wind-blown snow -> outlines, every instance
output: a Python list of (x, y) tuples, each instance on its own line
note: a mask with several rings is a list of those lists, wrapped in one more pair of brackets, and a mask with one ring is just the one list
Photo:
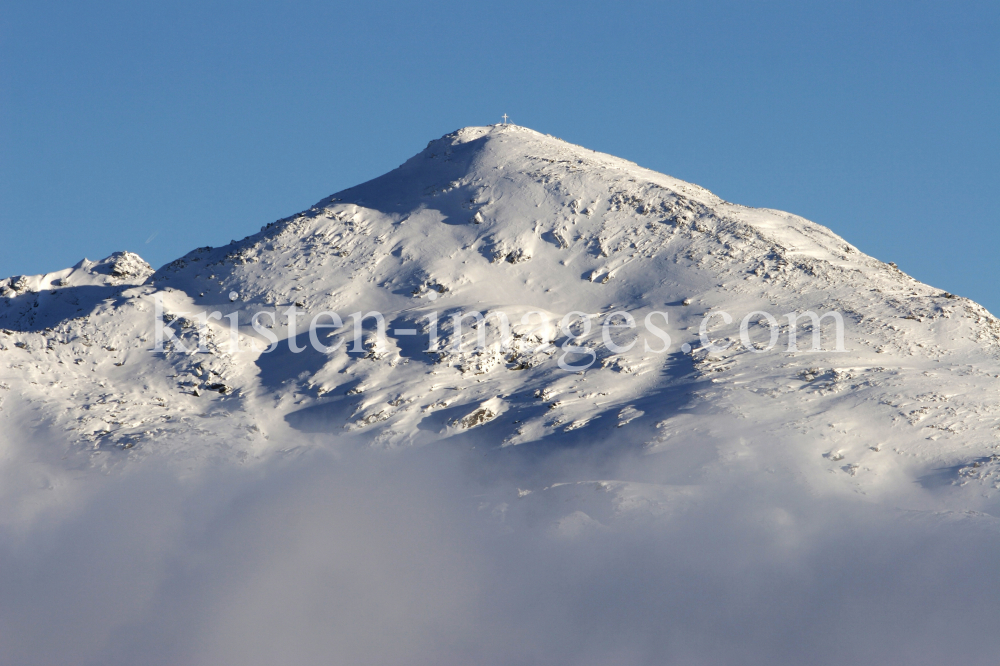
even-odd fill
[[(857, 250), (829, 230), (790, 214), (730, 204), (697, 186), (509, 124), (465, 129), (439, 139), (397, 169), (221, 248), (201, 248), (154, 272), (131, 252), (51, 274), (0, 280), (0, 571), (0, 663), (136, 663), (241, 663), (743, 663), (988, 662), (998, 646), (988, 630), (998, 620), (995, 553), (1000, 479), (1000, 323), (975, 302), (934, 289)], [(382, 312), (389, 332), (386, 347), (349, 350), (350, 326), (322, 340), (345, 343), (329, 355), (313, 349), (301, 320), (294, 338), (306, 351), (293, 355), (284, 316), (270, 329), (284, 342), (273, 351), (250, 324), (253, 314), (294, 305), (307, 314)], [(186, 346), (196, 347), (196, 312), (238, 313), (240, 351), (229, 350), (226, 318), (212, 323), (206, 353), (153, 352), (156, 299)], [(559, 369), (560, 318), (573, 310), (593, 315), (594, 327), (580, 344), (597, 358), (584, 373)], [(799, 322), (799, 352), (788, 353), (786, 312), (842, 313), (845, 352), (834, 351), (830, 319), (821, 327), (825, 351), (810, 352), (810, 328)], [(517, 336), (505, 349), (489, 324), (486, 349), (472, 349), (478, 331), (466, 327), (457, 352), (450, 314), (506, 312)], [(651, 312), (667, 312), (671, 348), (640, 328), (613, 333), (621, 354), (603, 344), (600, 324), (615, 311), (628, 311), (640, 325)], [(779, 317), (779, 346), (757, 354), (770, 329), (754, 322), (750, 346), (740, 341), (739, 320), (758, 310)], [(521, 317), (529, 312), (558, 345), (541, 351)], [(441, 343), (428, 351), (426, 314), (439, 312)], [(710, 315), (712, 338), (725, 352), (700, 350), (699, 326)]]

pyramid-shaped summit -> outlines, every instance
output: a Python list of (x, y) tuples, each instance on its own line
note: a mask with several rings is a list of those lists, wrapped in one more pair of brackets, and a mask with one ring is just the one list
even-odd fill
[[(506, 300), (530, 302), (558, 288), (582, 307), (600, 308), (617, 299), (617, 289), (646, 292), (669, 276), (677, 285), (649, 302), (669, 303), (713, 290), (760, 295), (762, 284), (796, 294), (823, 289), (826, 301), (855, 293), (872, 276), (912, 283), (894, 268), (867, 257), (827, 229), (790, 214), (730, 204), (699, 187), (519, 126), (468, 127), (431, 142), (426, 149), (386, 175), (330, 196), (308, 210), (275, 223), (239, 243), (210, 251), (210, 261), (237, 258), (243, 268), (214, 282), (184, 287), (222, 303), (234, 288), (250, 300), (292, 301), (304, 298), (326, 302), (344, 278), (359, 271), (373, 288), (361, 288), (362, 300), (380, 302), (388, 296), (380, 285), (390, 282), (407, 297), (434, 284), (460, 300), (466, 283), (487, 281)], [(266, 256), (267, 265), (291, 267), (300, 263), (316, 282), (294, 298), (281, 283), (288, 276), (250, 265)], [(168, 284), (190, 274), (187, 257), (157, 273), (156, 283)]]

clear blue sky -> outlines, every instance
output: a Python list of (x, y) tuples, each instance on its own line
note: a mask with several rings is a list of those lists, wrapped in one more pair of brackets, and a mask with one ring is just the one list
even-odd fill
[(335, 192), (393, 168), (439, 136), (462, 126), (495, 123), (505, 111), (515, 122), (702, 185), (730, 201), (788, 210), (830, 227), (858, 247), (938, 287), (973, 298), (1000, 315), (1000, 128), (1000, 2), (677, 2), (553, 3), (531, 2), (186, 2), (0, 1), (0, 275), (47, 272), (121, 249), (135, 250), (157, 267), (197, 246), (225, 244)]

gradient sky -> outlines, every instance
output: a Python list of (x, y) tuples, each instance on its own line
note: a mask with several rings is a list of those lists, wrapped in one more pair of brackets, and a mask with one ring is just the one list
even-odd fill
[(1000, 315), (1000, 262), (1000, 3), (761, 2), (493, 3), (184, 2), (0, 1), (0, 276), (47, 272), (128, 248), (158, 266), (198, 246), (220, 245), (257, 231), (261, 225), (308, 207), (322, 197), (392, 169), (437, 137), (463, 126), (495, 123), (505, 111), (515, 122), (704, 186), (729, 201), (790, 211), (830, 227), (856, 246), (930, 284), (975, 299)]

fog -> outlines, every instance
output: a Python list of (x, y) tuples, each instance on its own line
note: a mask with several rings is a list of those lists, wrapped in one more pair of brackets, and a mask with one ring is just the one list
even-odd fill
[[(61, 498), (31, 512), (6, 497), (0, 548), (0, 664), (205, 664), (604, 664), (947, 663), (996, 663), (1000, 536), (990, 515), (905, 512), (858, 498), (817, 497), (790, 480), (713, 485), (679, 497), (674, 511), (620, 511), (594, 482), (543, 490), (518, 498), (519, 480), (571, 469), (573, 479), (611, 472), (623, 479), (638, 473), (636, 457), (601, 458), (581, 451), (544, 455), (483, 455), (475, 449), (439, 445), (403, 451), (320, 448), (243, 464), (209, 463), (185, 467), (152, 457), (102, 474), (80, 471), (61, 491)], [(644, 475), (658, 462), (643, 459)]]

